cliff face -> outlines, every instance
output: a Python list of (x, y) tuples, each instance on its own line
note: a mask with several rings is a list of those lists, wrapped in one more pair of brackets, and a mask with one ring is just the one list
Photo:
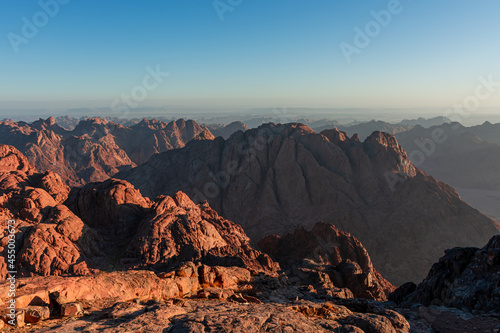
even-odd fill
[(283, 235), (302, 227), (310, 229), (319, 221), (330, 223), (358, 238), (368, 250), (376, 267), (392, 282), (398, 284), (410, 280), (417, 281), (425, 276), (428, 269), (444, 249), (455, 246), (474, 246), (486, 242), (496, 231), (491, 220), (463, 202), (452, 188), (429, 177), (413, 165), (393, 135), (375, 132), (362, 143), (357, 136), (350, 138), (344, 133), (337, 130), (328, 130), (318, 134), (303, 124), (274, 125), (268, 124), (256, 129), (236, 133), (227, 140), (220, 138), (210, 141), (193, 141), (184, 147), (153, 156), (146, 164), (115, 175), (132, 183), (143, 195), (151, 197), (183, 191), (196, 201), (206, 200), (219, 214), (242, 225), (246, 233), (256, 241), (269, 234)]
[(60, 175), (64, 182), (72, 186), (81, 185), (88, 182), (103, 181), (123, 168), (129, 168), (147, 161), (153, 154), (176, 148), (183, 147), (190, 139), (213, 139), (213, 135), (205, 128), (190, 120), (186, 121), (182, 119), (168, 123), (152, 120), (145, 120), (131, 127), (126, 127), (98, 118), (93, 118), (80, 121), (73, 130), (67, 130), (56, 124), (52, 117), (45, 120), (41, 120), (31, 123), (6, 121), (0, 123), (0, 143), (11, 145), (19, 149), (39, 171), (52, 171)]

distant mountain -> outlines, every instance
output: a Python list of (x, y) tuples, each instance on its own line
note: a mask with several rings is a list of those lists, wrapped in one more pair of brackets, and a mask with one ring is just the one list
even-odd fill
[(449, 118), (442, 116), (438, 117), (436, 117), (428, 119), (421, 117), (417, 119), (405, 119), (398, 123), (397, 125), (410, 126), (416, 126), (418, 125), (426, 128), (434, 126), (436, 126), (452, 122)]
[(476, 208), (500, 221), (500, 143), (500, 124), (493, 125), (489, 123), (472, 127), (465, 127), (456, 122), (432, 127), (428, 129), (418, 126), (409, 131), (397, 134), (398, 140), (408, 153), (410, 158), (415, 163), (423, 170), (438, 179), (455, 187), (462, 197)]
[[(103, 181), (123, 168), (132, 167), (148, 160), (153, 154), (176, 148), (183, 147), (188, 141), (196, 138), (209, 139), (214, 138), (208, 129), (191, 120), (186, 121), (182, 119), (168, 123), (155, 120), (144, 120), (133, 126), (127, 127), (99, 118), (92, 118), (80, 121), (72, 130), (67, 130), (56, 123), (55, 118), (51, 117), (46, 120), (41, 120), (31, 123), (7, 121), (0, 123), (0, 143), (12, 145), (21, 151), (38, 170), (44, 171), (49, 170), (58, 173), (66, 183), (73, 186), (96, 181)], [(72, 118), (66, 118), (66, 126), (70, 127)]]
[(469, 127), (469, 131), (470, 131), (478, 135), (483, 140), (491, 143), (500, 144), (500, 123), (494, 124), (493, 124), (489, 122), (486, 122), (481, 125), (477, 125), (475, 126)]
[(239, 121), (235, 122), (234, 122), (227, 125), (219, 124), (215, 124), (205, 125), (211, 132), (215, 137), (219, 137), (220, 136), (224, 138), (224, 139), (228, 139), (232, 134), (238, 131), (245, 131), (249, 129), (245, 124)]
[(390, 122), (372, 120), (368, 122), (360, 122), (352, 124), (335, 124), (335, 126), (326, 122), (317, 126), (311, 126), (311, 124), (306, 124), (318, 133), (324, 130), (329, 129), (336, 128), (347, 133), (350, 137), (357, 133), (362, 141), (363, 140), (375, 131), (385, 132), (391, 134), (398, 134), (409, 130), (416, 126), (421, 126), (426, 128), (432, 126), (451, 122), (447, 117), (436, 117), (429, 119), (421, 118), (409, 120), (404, 120), (398, 123), (388, 123)]
[(372, 120), (373, 121), (358, 124), (354, 125), (349, 125), (345, 126), (341, 125), (337, 126), (338, 130), (346, 132), (350, 136), (358, 134), (361, 140), (363, 140), (373, 133), (375, 131), (386, 132), (384, 133), (395, 134), (404, 132), (412, 128), (414, 126), (409, 125), (393, 124), (382, 121), (378, 121)]
[(413, 165), (405, 152), (392, 135), (375, 132), (362, 143), (357, 135), (349, 139), (348, 134), (332, 129), (318, 134), (303, 124), (274, 125), (267, 124), (258, 128), (234, 134), (227, 140), (220, 138), (210, 141), (192, 141), (182, 148), (155, 155), (145, 164), (114, 175), (130, 182), (149, 198), (182, 190), (195, 200), (206, 200), (220, 214), (242, 225), (248, 235), (256, 242), (268, 234), (282, 235), (293, 232), (300, 227), (311, 229), (317, 221), (324, 221), (352, 234), (360, 240), (370, 253), (375, 265), (385, 277), (396, 284), (410, 280), (417, 281), (423, 278), (430, 266), (446, 248), (457, 246), (472, 246), (484, 243), (497, 231), (492, 221), (462, 201), (453, 188), (428, 176)]

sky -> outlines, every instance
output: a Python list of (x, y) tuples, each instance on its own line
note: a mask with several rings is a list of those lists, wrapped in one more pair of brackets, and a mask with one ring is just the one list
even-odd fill
[(500, 64), (499, 21), (500, 2), (494, 0), (472, 1), (390, 0), (386, 1), (324, 0), (227, 0), (205, 1), (185, 0), (137, 1), (57, 0), (23, 1), (0, 1), (0, 109), (68, 107), (141, 107), (165, 105), (263, 107), (268, 106), (354, 108), (444, 108), (473, 98), (480, 91), (479, 107), (500, 107)]

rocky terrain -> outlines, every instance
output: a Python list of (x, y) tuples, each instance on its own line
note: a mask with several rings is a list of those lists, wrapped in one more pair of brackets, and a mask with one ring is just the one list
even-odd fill
[(237, 132), (228, 139), (192, 141), (182, 148), (155, 155), (146, 163), (130, 170), (118, 173), (115, 177), (127, 180), (148, 197), (153, 198), (159, 195), (170, 195), (181, 190), (196, 201), (206, 200), (221, 215), (241, 225), (248, 235), (256, 242), (268, 234), (284, 235), (302, 227), (310, 230), (319, 221), (324, 221), (352, 234), (364, 244), (382, 275), (397, 284), (424, 279), (431, 264), (436, 261), (445, 249), (457, 246), (478, 246), (498, 232), (491, 220), (463, 202), (453, 188), (430, 177), (412, 164), (406, 153), (391, 134), (375, 132), (362, 143), (356, 135), (351, 138), (337, 130), (327, 130), (319, 134), (302, 124), (275, 125), (268, 124), (245, 132)]
[(436, 332), (500, 332), (500, 234), (491, 238), (489, 242), (482, 248), (455, 248), (446, 250), (444, 256), (436, 263), (432, 267), (427, 276), (418, 286), (411, 282), (402, 285), (389, 296), (389, 300), (398, 304), (399, 312), (403, 314), (408, 318), (425, 318)]
[[(241, 227), (221, 217), (205, 203), (197, 205), (181, 191), (172, 196), (160, 196), (152, 200), (144, 197), (126, 181), (114, 179), (85, 185), (71, 190), (54, 173), (39, 174), (23, 155), (12, 146), (0, 145), (0, 171), (2, 225), (0, 274), (3, 279), (10, 278), (6, 253), (9, 236), (7, 220), (15, 220), (15, 238), (17, 278), (15, 319), (19, 328), (67, 332), (85, 329), (112, 330), (121, 323), (124, 330), (142, 323), (142, 331), (170, 329), (180, 331), (214, 330), (228, 327), (235, 331), (244, 328), (272, 331), (303, 331), (339, 329), (347, 330), (378, 329), (382, 332), (408, 332), (409, 324), (401, 315), (387, 307), (377, 307), (394, 288), (376, 272), (365, 249), (355, 238), (328, 225), (324, 225), (338, 243), (316, 243), (317, 253), (327, 250), (336, 252), (335, 260), (346, 268), (337, 270), (348, 283), (336, 280), (333, 258), (315, 263), (317, 271), (330, 276), (330, 284), (316, 284), (306, 279), (290, 279), (270, 257), (253, 247)], [(0, 301), (4, 323), (10, 320), (8, 309), (10, 283), (8, 279), (0, 287)], [(366, 306), (366, 300), (346, 300), (356, 294), (372, 300), (371, 306)], [(285, 245), (276, 244), (278, 254)], [(247, 321), (236, 319), (245, 314)], [(228, 324), (227, 314), (234, 317)], [(164, 319), (160, 322), (153, 319), (159, 316)], [(294, 319), (285, 323), (284, 318)]]
[(168, 123), (154, 120), (144, 120), (132, 126), (128, 127), (99, 118), (91, 118), (80, 121), (72, 130), (68, 130), (56, 124), (55, 119), (51, 117), (46, 120), (41, 120), (31, 123), (7, 121), (0, 122), (0, 143), (12, 145), (21, 151), (38, 170), (45, 171), (52, 171), (60, 175), (63, 181), (70, 186), (81, 185), (88, 182), (103, 181), (124, 168), (129, 168), (145, 162), (154, 154), (170, 149), (182, 147), (190, 140), (195, 138), (212, 139), (213, 135), (205, 128), (190, 120), (186, 121), (182, 119)]

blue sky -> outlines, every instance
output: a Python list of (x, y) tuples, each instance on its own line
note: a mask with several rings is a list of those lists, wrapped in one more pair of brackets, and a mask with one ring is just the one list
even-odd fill
[[(500, 30), (500, 2), (492, 0), (479, 2), (459, 1), (401, 0), (398, 14), (391, 14), (391, 21), (371, 38), (369, 45), (362, 48), (347, 61), (339, 45), (343, 42), (354, 45), (355, 26), (363, 30), (370, 21), (374, 21), (371, 11), (387, 10), (390, 1), (319, 0), (315, 1), (283, 0), (219, 0), (233, 10), (224, 12), (222, 21), (212, 2), (191, 0), (129, 1), (65, 0), (56, 14), (44, 23), (41, 4), (36, 1), (0, 1), (0, 108), (107, 106), (142, 83), (148, 72), (146, 68), (159, 66), (168, 76), (140, 102), (141, 106), (178, 104), (211, 106), (228, 105), (254, 106), (359, 107), (387, 108), (446, 107), (471, 95), (478, 84), (478, 78), (490, 75), (500, 83), (500, 45), (498, 37)], [(38, 32), (17, 46), (17, 53), (11, 42), (13, 34), (23, 38), (23, 17), (33, 24), (34, 16), (40, 20)], [(481, 106), (500, 106), (500, 92), (481, 102)], [(57, 0), (42, 0), (43, 4)]]

